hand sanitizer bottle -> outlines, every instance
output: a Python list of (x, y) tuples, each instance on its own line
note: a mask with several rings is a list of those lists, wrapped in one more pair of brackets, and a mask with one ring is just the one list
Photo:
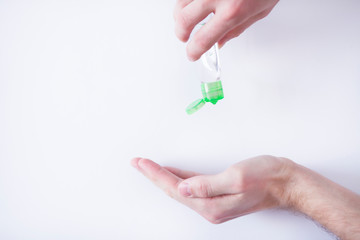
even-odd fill
[[(224, 98), (223, 90), (221, 81), (220, 77), (221, 73), (219, 58), (219, 54), (218, 43), (211, 47), (208, 51), (204, 53), (198, 61), (201, 63), (199, 67), (201, 72), (200, 77), (201, 86), (202, 98), (195, 101), (190, 104), (186, 109), (187, 114), (192, 114), (194, 113), (204, 106), (206, 102), (210, 102), (215, 105), (218, 101)], [(199, 23), (200, 26), (204, 25), (204, 23)]]

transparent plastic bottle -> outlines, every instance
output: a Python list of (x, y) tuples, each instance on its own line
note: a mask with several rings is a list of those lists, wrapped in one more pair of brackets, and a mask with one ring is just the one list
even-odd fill
[[(192, 114), (194, 113), (204, 106), (206, 102), (212, 102), (210, 103), (215, 104), (220, 100), (224, 98), (223, 90), (221, 80), (221, 72), (219, 56), (219, 50), (217, 42), (215, 45), (210, 48), (207, 52), (205, 52), (197, 62), (200, 73), (199, 78), (201, 85), (201, 90), (203, 98), (197, 100), (193, 102), (185, 109), (188, 114)], [(208, 18), (207, 18), (194, 29), (194, 32), (201, 28), (205, 23)]]

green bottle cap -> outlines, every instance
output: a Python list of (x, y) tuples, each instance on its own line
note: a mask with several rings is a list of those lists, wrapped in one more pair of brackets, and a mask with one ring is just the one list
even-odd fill
[(205, 103), (204, 99), (199, 99), (195, 101), (188, 105), (188, 107), (186, 109), (186, 113), (190, 115), (194, 113), (204, 106), (205, 104)]
[(204, 106), (206, 102), (210, 102), (213, 104), (215, 104), (220, 100), (224, 98), (223, 90), (221, 81), (214, 81), (216, 82), (202, 83), (201, 84), (201, 92), (202, 90), (203, 99), (199, 99), (191, 103), (186, 109), (187, 114), (189, 114), (189, 115), (194, 113)]
[(203, 83), (202, 82), (201, 87), (203, 97), (206, 102), (211, 102), (212, 104), (216, 104), (217, 102), (218, 101), (224, 98), (224, 95), (221, 81), (217, 81), (213, 82)]

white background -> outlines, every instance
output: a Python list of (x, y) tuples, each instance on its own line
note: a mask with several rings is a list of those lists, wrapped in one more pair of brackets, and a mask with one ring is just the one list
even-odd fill
[(215, 106), (208, 105), (191, 117), (184, 114), (186, 105), (200, 96), (199, 81), (194, 77), (193, 64), (186, 60), (185, 45), (177, 40), (174, 34), (172, 12), (174, 1), (1, 1), (0, 3), (0, 239), (207, 239), (331, 239), (330, 235), (304, 217), (282, 211), (272, 210), (249, 215), (220, 225), (210, 224), (191, 210), (168, 197), (129, 165), (131, 158), (137, 156), (147, 157), (161, 164), (207, 173), (216, 173), (243, 159), (262, 154), (269, 154), (287, 157), (318, 172), (360, 194), (360, 1), (310, 0), (282, 0), (268, 17), (259, 22), (221, 50), (221, 57), (225, 98)]

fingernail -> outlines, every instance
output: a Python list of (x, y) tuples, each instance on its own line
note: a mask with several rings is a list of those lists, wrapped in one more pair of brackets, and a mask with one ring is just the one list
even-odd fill
[(188, 183), (184, 182), (179, 185), (179, 190), (182, 195), (188, 197), (192, 195), (191, 192), (190, 188)]
[(139, 160), (140, 162), (141, 158), (136, 157), (138, 158), (133, 158), (131, 162), (131, 164), (134, 168), (139, 169), (140, 168), (139, 165)]
[(142, 163), (143, 165), (143, 158), (140, 158), (137, 163), (138, 167), (139, 170), (143, 168)]

